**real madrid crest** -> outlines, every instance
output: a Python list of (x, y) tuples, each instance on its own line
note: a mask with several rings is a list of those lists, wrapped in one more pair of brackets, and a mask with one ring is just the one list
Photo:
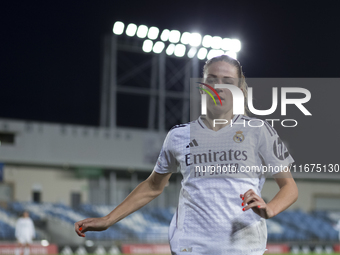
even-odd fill
[(240, 143), (244, 141), (245, 138), (242, 131), (237, 131), (233, 138), (233, 139), (236, 143)]

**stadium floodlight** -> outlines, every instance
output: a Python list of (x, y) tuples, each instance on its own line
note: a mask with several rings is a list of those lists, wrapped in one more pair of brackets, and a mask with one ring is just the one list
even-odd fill
[(211, 50), (210, 50), (207, 56), (207, 58), (208, 60), (214, 57), (219, 56), (224, 54), (224, 51), (220, 50), (217, 50), (213, 49)]
[(207, 48), (211, 47), (212, 39), (213, 38), (209, 35), (206, 35), (203, 37), (202, 46)]
[(150, 27), (149, 30), (148, 34), (148, 38), (153, 40), (156, 39), (157, 39), (159, 33), (159, 29), (158, 28), (153, 26), (154, 27)]
[(232, 39), (231, 41), (231, 45), (230, 50), (234, 52), (239, 52), (241, 48), (241, 42), (237, 39)]
[(220, 49), (222, 44), (222, 38), (218, 36), (213, 36), (215, 37), (212, 37), (211, 47), (214, 49)]
[(222, 41), (222, 43), (221, 48), (226, 51), (229, 50), (230, 50), (231, 46), (231, 41), (232, 43), (231, 39), (227, 38), (224, 38)]
[(163, 41), (167, 41), (169, 38), (170, 31), (168, 29), (164, 29), (161, 35), (161, 40)]
[(147, 35), (148, 31), (148, 27), (144, 25), (140, 25), (138, 28), (137, 32), (137, 36), (140, 38), (145, 38)]
[(195, 47), (191, 47), (192, 48), (189, 50), (187, 55), (189, 58), (193, 58), (195, 55), (197, 51), (197, 48)]
[(124, 23), (119, 21), (116, 21), (114, 24), (113, 29), (113, 33), (117, 35), (121, 35), (124, 31), (124, 27), (125, 27)]
[(150, 53), (153, 47), (153, 42), (150, 40), (145, 40), (143, 43), (142, 50), (143, 48), (143, 51), (148, 53), (149, 51)]
[(171, 30), (169, 37), (169, 41), (172, 43), (177, 43), (179, 42), (181, 33), (177, 30)]
[(198, 33), (192, 33), (191, 35), (189, 44), (192, 46), (196, 47), (200, 45), (202, 40), (202, 36)]
[[(132, 37), (136, 35), (140, 38), (145, 38), (142, 48), (144, 52), (152, 52), (159, 54), (166, 48), (166, 55), (175, 55), (178, 57), (182, 57), (187, 53), (188, 58), (194, 58), (196, 54), (198, 59), (202, 60), (225, 54), (235, 59), (237, 58), (237, 54), (241, 49), (241, 43), (238, 39), (222, 38), (219, 36), (214, 36), (208, 35), (202, 36), (201, 34), (197, 33), (184, 32), (183, 34), (177, 30), (164, 29), (161, 34), (160, 29), (154, 26), (149, 28), (145, 25), (137, 25), (133, 23), (128, 24), (127, 27), (122, 21), (116, 21), (113, 26), (112, 30), (115, 35), (120, 35), (124, 33), (124, 29), (127, 36)], [(156, 40), (160, 34), (160, 39), (155, 43), (151, 40)], [(165, 41), (170, 41), (170, 44), (166, 47)], [(187, 49), (186, 44), (191, 49), (187, 52), (186, 49)], [(198, 49), (201, 44), (202, 46)]]
[(161, 53), (163, 50), (165, 46), (165, 44), (163, 42), (159, 41), (158, 41), (154, 44), (153, 48), (153, 52), (156, 53)]
[(134, 36), (137, 30), (137, 26), (135, 24), (131, 23), (127, 26), (126, 33), (127, 35), (131, 37)]
[(177, 44), (175, 48), (175, 53), (174, 51), (175, 56), (179, 57), (183, 57), (185, 55), (186, 47), (185, 45), (181, 44)]
[(166, 50), (166, 54), (168, 55), (172, 55), (173, 54), (175, 49), (175, 45), (173, 44), (169, 44)]
[(206, 58), (207, 53), (207, 49), (203, 47), (201, 48), (200, 49), (197, 54), (198, 59), (202, 60)]
[(188, 44), (190, 42), (191, 34), (188, 32), (184, 32), (182, 35), (181, 39), (181, 43), (184, 44)]
[(237, 53), (232, 51), (226, 51), (224, 54), (229, 56), (235, 59), (237, 59)]

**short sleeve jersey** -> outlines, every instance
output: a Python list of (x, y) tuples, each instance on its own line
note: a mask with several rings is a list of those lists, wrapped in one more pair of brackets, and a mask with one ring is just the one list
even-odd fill
[[(261, 192), (266, 176), (275, 174), (286, 168), (294, 161), (273, 127), (266, 122), (261, 120), (241, 115), (235, 115), (230, 124), (217, 131), (213, 131), (206, 126), (201, 118), (189, 123), (175, 126), (168, 133), (153, 171), (161, 174), (177, 172), (179, 168), (183, 176), (182, 184), (177, 211), (174, 216), (170, 227), (169, 234), (171, 249), (174, 254), (179, 254), (183, 251), (190, 251), (194, 254), (257, 254), (263, 254), (266, 244), (266, 226), (262, 218), (250, 210), (242, 211), (240, 195), (252, 188), (261, 197)], [(263, 161), (265, 161), (267, 168), (263, 168)]]
[(35, 228), (33, 222), (31, 218), (19, 218), (16, 224), (15, 233), (16, 238), (25, 237), (34, 238), (35, 236)]

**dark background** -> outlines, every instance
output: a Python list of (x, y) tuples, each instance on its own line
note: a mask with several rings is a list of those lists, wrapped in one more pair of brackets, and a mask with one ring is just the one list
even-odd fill
[[(1, 4), (0, 79), (0, 118), (18, 119), (87, 125), (99, 125), (99, 112), (101, 61), (102, 56), (101, 41), (104, 35), (112, 33), (112, 26), (117, 19), (127, 24), (132, 22), (138, 25), (156, 26), (162, 29), (177, 29), (181, 31), (198, 31), (202, 34), (219, 35), (223, 37), (238, 38), (242, 44), (242, 49), (238, 56), (247, 77), (339, 77), (339, 26), (340, 22), (338, 6), (330, 1), (307, 2), (302, 1), (87, 1), (7, 1)], [(338, 102), (334, 101), (334, 108), (338, 108)]]

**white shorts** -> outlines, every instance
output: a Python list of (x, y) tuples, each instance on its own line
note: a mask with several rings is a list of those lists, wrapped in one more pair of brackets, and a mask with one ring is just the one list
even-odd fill
[(31, 235), (21, 235), (17, 237), (18, 242), (21, 244), (26, 244), (26, 243), (30, 244), (32, 243), (32, 239)]
[[(179, 237), (178, 238), (179, 234), (176, 228), (175, 221), (173, 220), (170, 225), (169, 230), (169, 239), (171, 251), (172, 255), (177, 255), (186, 253), (198, 255), (199, 254), (212, 254), (219, 255), (223, 254), (244, 255), (263, 255), (266, 250), (267, 233), (267, 229), (265, 219), (261, 218), (260, 220), (250, 225), (241, 229), (233, 234), (233, 243), (227, 242), (223, 243), (218, 241), (212, 245), (204, 239), (200, 241), (192, 240), (193, 245), (188, 242), (182, 246), (180, 243), (181, 241)], [(185, 249), (190, 252), (184, 252), (183, 249)]]

